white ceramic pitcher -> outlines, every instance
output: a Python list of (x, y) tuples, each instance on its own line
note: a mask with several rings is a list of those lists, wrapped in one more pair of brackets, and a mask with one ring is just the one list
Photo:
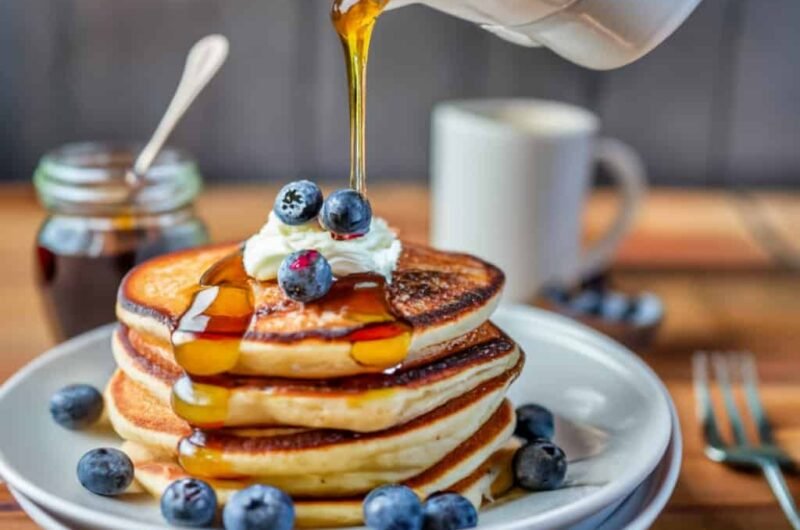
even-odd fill
[(415, 3), (421, 3), (463, 19), (471, 21), (507, 40), (526, 46), (545, 46), (572, 62), (594, 69), (608, 69), (622, 66), (638, 59), (662, 42), (689, 16), (700, 0), (389, 0), (387, 10)]

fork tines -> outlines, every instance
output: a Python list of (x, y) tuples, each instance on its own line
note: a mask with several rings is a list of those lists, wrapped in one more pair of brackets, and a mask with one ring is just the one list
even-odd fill
[(735, 444), (741, 447), (747, 447), (751, 445), (746, 434), (744, 420), (734, 395), (734, 385), (741, 385), (749, 413), (756, 426), (760, 445), (774, 445), (772, 430), (758, 392), (758, 381), (753, 354), (746, 352), (711, 352), (699, 351), (693, 355), (693, 377), (698, 406), (698, 414), (702, 423), (707, 442), (712, 446), (721, 447), (725, 445), (714, 413), (708, 365), (711, 364), (732, 431)]

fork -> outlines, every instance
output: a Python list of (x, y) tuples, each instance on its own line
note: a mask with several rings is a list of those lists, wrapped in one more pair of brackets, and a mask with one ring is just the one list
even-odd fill
[[(793, 461), (775, 442), (770, 424), (759, 396), (755, 361), (752, 354), (743, 352), (711, 353), (700, 351), (693, 355), (693, 376), (698, 414), (706, 441), (705, 453), (711, 460), (735, 467), (761, 470), (794, 530), (800, 530), (800, 515), (781, 470), (796, 470)], [(711, 397), (711, 387), (708, 366), (712, 365), (717, 384), (719, 388), (733, 436), (733, 443), (726, 443), (719, 429)], [(734, 396), (734, 386), (737, 382), (741, 384), (750, 416), (755, 424), (759, 439), (753, 444), (746, 435), (743, 418)]]

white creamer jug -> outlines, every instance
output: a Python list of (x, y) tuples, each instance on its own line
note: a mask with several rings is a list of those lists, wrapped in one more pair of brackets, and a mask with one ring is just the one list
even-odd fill
[(424, 4), (457, 17), (471, 21), (509, 41), (526, 46), (545, 46), (572, 62), (594, 69), (608, 69), (622, 66), (639, 58), (654, 48), (673, 32), (691, 13), (701, 0), (389, 0), (387, 10), (415, 3)]

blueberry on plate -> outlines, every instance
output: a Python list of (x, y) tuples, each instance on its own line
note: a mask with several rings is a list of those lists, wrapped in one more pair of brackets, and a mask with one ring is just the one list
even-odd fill
[(282, 490), (269, 486), (257, 484), (238, 491), (231, 496), (224, 508), (222, 517), (225, 530), (292, 530), (295, 519), (295, 510), (291, 498)]
[(170, 525), (190, 527), (205, 527), (211, 525), (215, 517), (217, 508), (217, 498), (213, 489), (206, 483), (200, 480), (192, 478), (184, 478), (172, 482), (163, 493), (160, 502), (161, 513)]
[(310, 221), (318, 215), (323, 203), (323, 196), (319, 187), (313, 182), (306, 180), (301, 180), (287, 184), (281, 189), (276, 197), (273, 210), (277, 217), (284, 223), (288, 225), (300, 225)]
[(116, 449), (110, 448), (99, 448), (88, 451), (80, 460), (77, 467), (78, 479), (83, 486), (92, 493), (105, 496), (114, 496), (123, 493), (133, 481), (134, 473), (134, 466), (126, 454)]
[(528, 441), (532, 441), (538, 439), (551, 439), (554, 434), (554, 415), (546, 408), (537, 404), (525, 404), (516, 409), (517, 424), (515, 431), (515, 435)]
[(443, 493), (429, 497), (423, 505), (423, 530), (461, 530), (477, 526), (478, 520), (478, 514), (476, 509), (468, 499), (458, 493)]
[(563, 450), (548, 440), (534, 440), (525, 445), (516, 452), (513, 462), (513, 470), (516, 484), (524, 489), (533, 491), (552, 490), (562, 485), (566, 474), (567, 466), (566, 456)]
[(372, 215), (372, 211), (369, 201), (357, 191), (350, 189), (343, 189), (335, 192), (326, 198), (323, 204), (320, 217), (323, 227), (338, 236), (359, 236), (365, 234), (369, 231)]
[(293, 253), (286, 257), (281, 264), (278, 271), (278, 283), (287, 297), (300, 302), (309, 302), (322, 297), (329, 291), (333, 282), (332, 270), (326, 259), (316, 250), (302, 250)]
[(87, 427), (94, 423), (101, 416), (103, 409), (103, 396), (95, 387), (85, 384), (73, 384), (63, 388), (52, 395), (49, 405), (50, 412), (54, 420), (60, 425), (69, 429), (79, 429)]
[(365, 499), (363, 505), (363, 513), (366, 526), (373, 530), (421, 530), (423, 522), (422, 504), (417, 496), (410, 488), (400, 485), (386, 485), (372, 490)]

